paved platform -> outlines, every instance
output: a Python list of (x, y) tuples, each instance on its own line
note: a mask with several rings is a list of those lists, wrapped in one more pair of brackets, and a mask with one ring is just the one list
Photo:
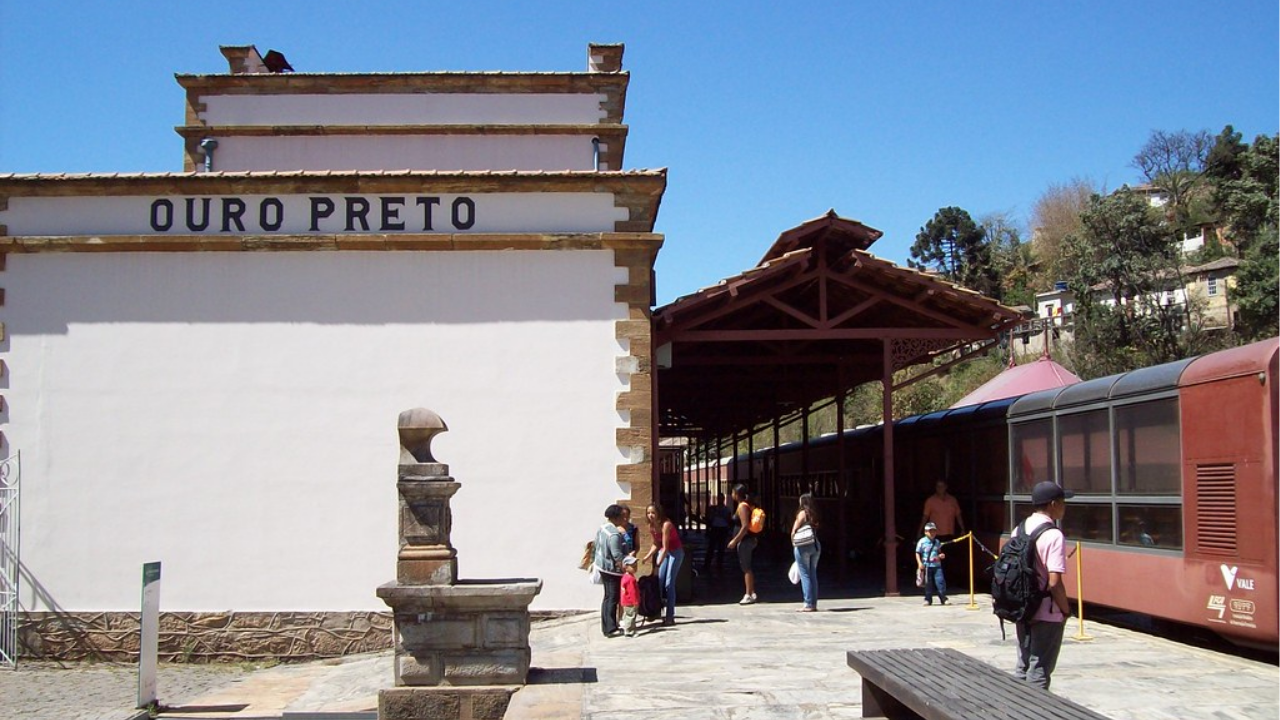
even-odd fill
[[(823, 597), (818, 613), (799, 613), (799, 589), (761, 572), (759, 605), (737, 606), (742, 586), (735, 572), (698, 581), (699, 603), (680, 607), (675, 627), (649, 626), (634, 638), (603, 638), (595, 613), (536, 622), (531, 635), (533, 666), (529, 684), (515, 695), (507, 717), (516, 720), (561, 718), (722, 720), (860, 718), (860, 678), (845, 664), (847, 650), (910, 647), (951, 647), (1002, 669), (1011, 669), (1016, 652), (1011, 630), (1006, 641), (983, 596), (978, 596), (979, 609), (966, 609), (968, 597), (953, 595), (951, 605), (924, 607), (920, 597)], [(1275, 664), (1202, 649), (1142, 633), (1097, 623), (1085, 624), (1092, 641), (1072, 640), (1078, 626), (1072, 621), (1052, 690), (1115, 720), (1163, 720), (1197, 718), (1273, 720), (1280, 716), (1280, 671)], [(353, 720), (376, 717), (377, 691), (392, 683), (392, 654), (384, 652), (322, 662), (232, 671), (203, 691), (179, 697), (166, 694), (166, 674), (182, 672), (179, 666), (161, 666), (160, 699), (172, 708), (160, 716), (171, 720), (203, 718), (294, 720)], [(117, 714), (90, 713), (74, 704), (77, 669), (59, 670), (67, 705), (60, 714), (25, 713), (9, 687), (23, 672), (0, 678), (0, 716), (127, 719), (137, 714), (122, 706)], [(57, 702), (45, 696), (44, 711), (57, 712)]]
[[(968, 596), (953, 596), (951, 605), (924, 607), (919, 597), (845, 597), (821, 600), (818, 613), (799, 613), (799, 588), (761, 578), (762, 602), (746, 607), (734, 603), (740, 587), (732, 572), (700, 583), (705, 602), (680, 608), (675, 627), (651, 625), (632, 638), (603, 638), (596, 614), (537, 622), (531, 634), (534, 668), (529, 685), (515, 695), (507, 717), (513, 720), (539, 720), (555, 718), (724, 720), (858, 718), (861, 714), (859, 677), (845, 664), (847, 650), (904, 647), (951, 647), (1000, 668), (1011, 669), (1016, 653), (1012, 632), (1002, 641), (998, 620), (989, 612), (986, 596), (977, 596), (978, 609), (968, 609)], [(1053, 682), (1053, 691), (1116, 720), (1163, 720), (1201, 718), (1273, 720), (1280, 716), (1280, 670), (1273, 664), (1197, 648), (1134, 631), (1086, 622), (1087, 641), (1074, 640), (1079, 625), (1072, 621)], [(369, 713), (376, 709), (376, 691), (392, 681), (391, 653), (380, 653), (335, 663), (286, 666), (256, 672), (195, 701), (194, 706), (242, 708), (210, 717), (299, 719), (325, 717), (327, 713)], [(193, 718), (194, 707), (164, 717)]]

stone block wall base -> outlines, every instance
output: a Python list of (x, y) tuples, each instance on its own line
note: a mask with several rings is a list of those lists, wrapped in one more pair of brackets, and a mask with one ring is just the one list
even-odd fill
[[(338, 612), (238, 612), (160, 612), (159, 657), (164, 662), (285, 661), (307, 661), (386, 649), (394, 647), (394, 627), (391, 613), (362, 611)], [(20, 658), (69, 661), (92, 660), (119, 662), (137, 662), (140, 621), (138, 612), (25, 612), (20, 615), (18, 634)]]
[(379, 691), (378, 702), (378, 720), (502, 720), (512, 696), (520, 686), (485, 686), (476, 687), (391, 688)]

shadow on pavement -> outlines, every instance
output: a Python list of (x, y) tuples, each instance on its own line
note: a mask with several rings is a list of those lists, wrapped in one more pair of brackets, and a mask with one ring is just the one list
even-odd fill
[(162, 706), (161, 711), (167, 715), (196, 714), (231, 713), (236, 713), (249, 707), (249, 704), (222, 704), (220, 705), (194, 705), (172, 706)]
[(571, 684), (594, 683), (598, 682), (597, 671), (595, 667), (575, 668), (577, 667), (550, 668), (530, 667), (527, 678), (527, 684), (534, 685)]

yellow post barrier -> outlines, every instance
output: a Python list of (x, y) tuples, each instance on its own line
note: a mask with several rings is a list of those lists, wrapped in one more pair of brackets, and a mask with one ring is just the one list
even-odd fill
[(976, 604), (975, 597), (975, 574), (974, 551), (974, 540), (971, 530), (966, 536), (968, 540), (969, 560), (969, 594), (970, 598), (969, 603), (966, 607), (967, 610), (976, 610), (980, 607)]
[(1090, 641), (1094, 638), (1086, 634), (1084, 628), (1083, 605), (1083, 583), (1081, 542), (1076, 541), (1076, 550), (1077, 600), (1078, 631), (1073, 638), (1078, 641)]

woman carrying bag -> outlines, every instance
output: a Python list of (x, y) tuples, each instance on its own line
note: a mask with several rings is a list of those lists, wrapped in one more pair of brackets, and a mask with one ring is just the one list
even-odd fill
[(795, 561), (799, 573), (804, 603), (799, 612), (813, 612), (817, 610), (818, 585), (817, 566), (821, 551), (816, 532), (819, 520), (814, 501), (810, 493), (805, 493), (799, 497), (799, 508), (795, 518), (791, 532)]
[(603, 586), (603, 595), (601, 611), (601, 629), (604, 637), (613, 637), (622, 633), (618, 621), (618, 612), (621, 596), (621, 577), (623, 573), (623, 560), (628, 556), (624, 550), (625, 522), (623, 507), (613, 503), (605, 511), (606, 522), (598, 529), (594, 546), (594, 555), (593, 564)]

